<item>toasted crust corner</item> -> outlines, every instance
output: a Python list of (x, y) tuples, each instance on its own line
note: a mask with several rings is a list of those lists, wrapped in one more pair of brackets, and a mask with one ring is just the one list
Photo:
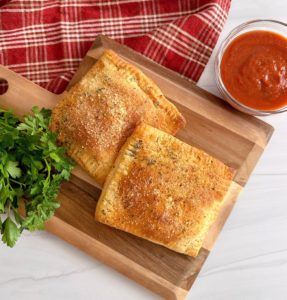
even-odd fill
[(113, 51), (111, 49), (107, 49), (103, 52), (103, 56), (109, 59), (119, 68), (124, 69), (131, 74), (137, 79), (138, 84), (145, 93), (149, 95), (152, 101), (162, 109), (169, 115), (171, 119), (168, 128), (162, 128), (162, 130), (174, 135), (181, 129), (185, 127), (186, 121), (182, 114), (178, 110), (175, 105), (174, 105), (169, 101), (165, 97), (162, 92), (156, 84), (140, 70), (138, 68), (124, 60)]

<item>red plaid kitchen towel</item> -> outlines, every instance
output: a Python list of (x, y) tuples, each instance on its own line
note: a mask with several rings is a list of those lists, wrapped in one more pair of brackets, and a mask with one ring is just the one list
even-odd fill
[(226, 19), (231, 0), (68, 0), (24, 0), (14, 1), (0, 0), (0, 63), (40, 85), (56, 93), (62, 92), (78, 67), (81, 60), (98, 34), (104, 34), (130, 47), (162, 65), (171, 69), (196, 82), (199, 78), (211, 54)]

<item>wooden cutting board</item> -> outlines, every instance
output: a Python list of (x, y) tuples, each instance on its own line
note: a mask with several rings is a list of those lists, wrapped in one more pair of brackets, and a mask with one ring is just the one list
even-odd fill
[[(59, 198), (61, 202), (61, 208), (57, 210), (56, 214), (46, 225), (46, 229), (71, 244), (110, 266), (158, 294), (166, 299), (184, 299), (200, 270), (235, 203), (240, 191), (245, 184), (268, 142), (273, 132), (273, 128), (266, 123), (254, 117), (243, 114), (235, 110), (220, 99), (197, 87), (177, 74), (160, 66), (130, 49), (104, 36), (99, 36), (83, 60), (77, 72), (70, 83), (68, 89), (76, 83), (89, 69), (95, 62), (104, 49), (111, 48), (126, 60), (137, 66), (156, 82), (168, 99), (175, 103), (186, 119), (188, 125), (176, 135), (183, 141), (200, 148), (232, 167), (236, 170), (236, 175), (224, 205), (218, 218), (210, 230), (198, 257), (194, 258), (179, 254), (160, 246), (96, 222), (94, 218), (96, 203), (100, 193), (93, 181), (85, 172), (77, 168), (70, 182), (63, 184)], [(60, 97), (34, 84), (4, 67), (0, 65), (0, 78), (8, 80), (8, 90), (5, 94), (0, 96), (0, 108), (12, 108), (17, 114), (21, 115), (29, 113), (32, 106), (37, 105), (52, 108)]]

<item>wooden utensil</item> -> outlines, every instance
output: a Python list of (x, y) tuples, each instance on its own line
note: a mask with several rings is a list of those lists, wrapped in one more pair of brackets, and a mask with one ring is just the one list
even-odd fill
[[(200, 270), (235, 203), (240, 191), (245, 184), (268, 142), (273, 132), (273, 128), (263, 121), (236, 111), (222, 100), (199, 88), (177, 74), (160, 66), (130, 49), (104, 36), (99, 36), (85, 57), (67, 89), (79, 81), (95, 62), (104, 49), (110, 48), (126, 60), (137, 66), (156, 82), (168, 99), (175, 103), (186, 119), (188, 126), (177, 135), (180, 139), (203, 150), (219, 159), (236, 170), (235, 178), (219, 216), (211, 228), (198, 256), (194, 258), (179, 254), (160, 246), (96, 222), (94, 218), (96, 203), (100, 193), (92, 178), (79, 168), (75, 170), (71, 182), (63, 184), (59, 198), (61, 202), (61, 207), (46, 225), (46, 229), (85, 252), (110, 266), (158, 294), (167, 299), (184, 299)], [(5, 94), (0, 96), (0, 107), (13, 109), (18, 115), (28, 114), (34, 105), (52, 108), (59, 99), (60, 95), (55, 95), (0, 65), (0, 77), (8, 81), (8, 90)]]

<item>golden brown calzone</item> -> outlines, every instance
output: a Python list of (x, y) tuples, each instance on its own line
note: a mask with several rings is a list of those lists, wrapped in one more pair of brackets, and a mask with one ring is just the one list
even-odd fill
[(189, 145), (166, 133), (147, 125), (141, 124), (123, 146), (112, 170), (108, 176), (96, 208), (96, 220), (159, 244), (178, 252), (192, 256), (196, 256), (200, 249), (207, 231), (215, 219), (231, 184), (234, 171), (216, 159), (202, 151)]
[(59, 133), (59, 141), (67, 146), (69, 155), (94, 177), (99, 186), (103, 185), (104, 181), (114, 162), (121, 147), (139, 123), (144, 122), (174, 135), (180, 128), (184, 127), (185, 121), (175, 106), (166, 99), (158, 87), (138, 69), (125, 61), (110, 50), (106, 50), (85, 76), (62, 97), (57, 105), (53, 110), (52, 116), (51, 129)]

